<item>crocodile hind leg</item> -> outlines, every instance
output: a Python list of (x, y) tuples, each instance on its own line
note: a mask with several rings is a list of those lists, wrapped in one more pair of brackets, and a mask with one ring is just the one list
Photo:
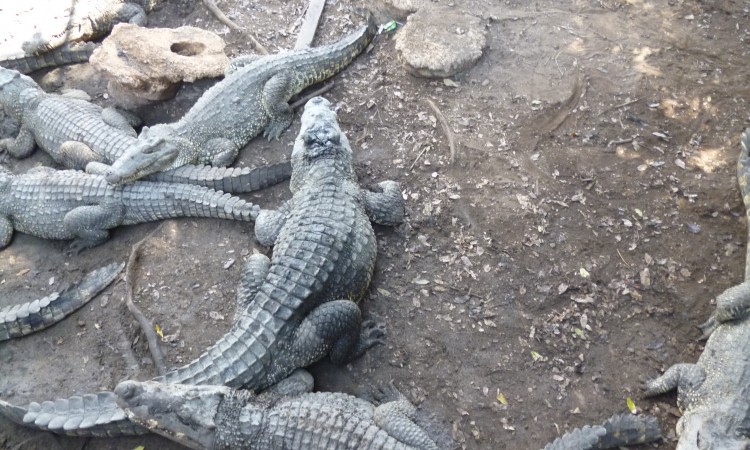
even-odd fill
[(14, 229), (12, 223), (9, 218), (4, 216), (0, 216), (0, 249), (5, 248), (10, 242), (13, 235)]
[(95, 205), (91, 206), (84, 206), (78, 207), (67, 213), (62, 221), (68, 231), (77, 236), (70, 248), (76, 252), (99, 245), (106, 241), (109, 237), (109, 229), (113, 228), (121, 224), (124, 216), (124, 207), (116, 205)]
[(291, 125), (293, 118), (293, 113), (287, 102), (290, 96), (289, 91), (291, 84), (291, 78), (288, 73), (278, 73), (270, 78), (263, 87), (261, 103), (270, 120), (262, 135), (270, 140), (273, 139), (278, 139), (282, 132)]
[(262, 254), (253, 254), (248, 259), (243, 270), (237, 292), (237, 304), (234, 318), (235, 322), (239, 319), (241, 315), (253, 301), (260, 287), (263, 283), (270, 269), (270, 259), (266, 256)]
[(379, 192), (376, 192), (363, 190), (365, 202), (365, 208), (369, 218), (373, 222), (381, 225), (394, 226), (403, 223), (405, 214), (404, 203), (399, 184), (393, 181), (384, 181), (377, 184)]
[(336, 364), (343, 364), (363, 354), (366, 349), (383, 342), (384, 331), (382, 326), (368, 323), (363, 325), (361, 321), (361, 312), (356, 303), (348, 300), (337, 300), (324, 303), (311, 311), (295, 330), (290, 349), (299, 367), (304, 367), (316, 361), (329, 354), (332, 361)]
[(30, 129), (26, 126), (22, 125), (16, 138), (8, 138), (0, 140), (0, 152), (4, 149), (14, 157), (19, 159), (28, 157), (33, 151), (35, 147), (35, 142), (34, 137)]
[[(101, 115), (102, 120), (109, 125), (137, 138), (137, 134), (133, 127), (138, 125), (139, 119), (137, 116), (131, 114), (132, 117), (126, 117), (123, 112), (111, 107), (102, 110)], [(135, 121), (135, 124), (132, 122)]]
[(285, 201), (277, 210), (261, 210), (255, 222), (255, 230), (256, 239), (261, 245), (268, 246), (274, 245), (282, 228), (286, 222), (289, 213), (291, 209), (289, 201)]
[(206, 145), (209, 155), (207, 159), (203, 161), (198, 161), (201, 163), (217, 167), (226, 167), (232, 164), (239, 154), (239, 149), (235, 143), (228, 139), (222, 138), (215, 138), (208, 141)]
[(750, 309), (750, 281), (747, 281), (727, 289), (717, 297), (716, 301), (717, 305), (715, 311), (708, 320), (699, 326), (703, 333), (702, 338), (707, 338), (715, 329), (721, 323), (738, 319), (746, 315)]
[(413, 421), (416, 413), (416, 407), (402, 394), (391, 383), (380, 387), (379, 391), (373, 394), (379, 404), (375, 409), (373, 418), (376, 424), (384, 430), (391, 436), (407, 446), (422, 450), (437, 450), (437, 446), (425, 431)]
[(704, 370), (699, 366), (695, 364), (684, 364), (675, 364), (668, 369), (660, 376), (655, 379), (648, 381), (645, 385), (644, 396), (654, 396), (663, 394), (676, 388), (690, 391), (695, 389), (705, 380), (706, 374)]
[(105, 161), (102, 157), (93, 151), (89, 146), (82, 142), (76, 141), (67, 141), (62, 143), (59, 149), (59, 157), (57, 158), (62, 165), (69, 169), (84, 170), (89, 163), (104, 163)]

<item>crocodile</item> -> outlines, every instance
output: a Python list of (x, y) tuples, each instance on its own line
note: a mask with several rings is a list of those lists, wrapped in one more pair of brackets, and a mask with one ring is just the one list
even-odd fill
[(146, 382), (124, 381), (115, 388), (119, 403), (131, 420), (155, 432), (193, 449), (272, 450), (281, 448), (291, 450), (330, 450), (358, 448), (400, 450), (434, 450), (438, 448), (423, 429), (412, 421), (416, 408), (394, 388), (387, 399), (377, 406), (365, 400), (342, 393), (322, 392), (299, 392), (288, 395), (266, 392), (256, 395), (251, 391), (236, 390), (225, 386), (208, 385), (204, 386), (165, 384), (152, 381)]
[(37, 167), (24, 174), (15, 175), (6, 169), (0, 167), (0, 249), (8, 245), (12, 237), (14, 230), (46, 239), (75, 239), (71, 249), (78, 251), (101, 244), (109, 238), (109, 229), (122, 225), (136, 224), (169, 218), (186, 217), (201, 217), (251, 221), (258, 216), (260, 208), (228, 193), (192, 185), (142, 181), (122, 186), (110, 185), (103, 177), (72, 170), (59, 171), (48, 167)]
[[(0, 150), (5, 149), (14, 157), (21, 158), (29, 156), (37, 143), (58, 163), (68, 169), (86, 170), (91, 173), (100, 173), (97, 168), (117, 160), (131, 148), (137, 148), (141, 156), (138, 161), (144, 166), (163, 165), (162, 161), (174, 158), (177, 154), (177, 147), (161, 139), (138, 139), (132, 126), (137, 123), (137, 118), (113, 108), (102, 108), (80, 97), (79, 91), (61, 95), (45, 93), (34, 80), (14, 70), (0, 68), (0, 103), (8, 115), (22, 123), (17, 138), (0, 139)], [(231, 193), (249, 192), (266, 187), (288, 179), (292, 172), (288, 161), (256, 168), (236, 168), (187, 165), (179, 168), (151, 174), (145, 180), (194, 184)]]
[(624, 446), (648, 443), (661, 439), (661, 431), (655, 416), (638, 416), (630, 414), (616, 414), (600, 425), (591, 426), (587, 425), (568, 432), (545, 446), (543, 450), (599, 450), (617, 448)]
[(106, 266), (88, 273), (81, 282), (62, 291), (53, 293), (43, 298), (26, 303), (13, 305), (0, 309), (0, 341), (22, 337), (52, 326), (74, 312), (96, 296), (114, 280), (124, 267), (124, 263), (112, 263)]
[[(347, 138), (340, 130), (335, 113), (327, 100), (316, 96), (306, 104), (292, 154), (291, 198), (278, 210), (263, 210), (258, 214), (255, 226), (256, 238), (262, 243), (274, 246), (272, 259), (260, 254), (251, 254), (238, 289), (237, 307), (240, 311), (229, 331), (197, 359), (154, 380), (173, 384), (220, 385), (259, 392), (285, 379), (296, 369), (309, 365), (328, 355), (333, 362), (340, 364), (357, 357), (382, 340), (384, 333), (382, 325), (372, 322), (362, 322), (360, 309), (355, 301), (364, 295), (374, 270), (377, 248), (371, 221), (384, 225), (395, 225), (404, 221), (405, 209), (399, 185), (392, 181), (382, 181), (373, 192), (359, 188), (353, 165), (353, 154)], [(143, 428), (127, 422), (123, 411), (117, 407), (115, 394), (109, 390), (89, 395), (90, 405), (82, 410), (80, 396), (21, 407), (0, 401), (0, 413), (25, 426), (74, 435), (111, 435), (143, 432)]]
[(0, 66), (16, 68), (27, 73), (41, 68), (87, 60), (93, 50), (91, 45), (75, 47), (69, 45), (81, 41), (90, 41), (108, 34), (117, 23), (126, 22), (143, 26), (147, 25), (147, 14), (154, 9), (159, 0), (77, 0), (73, 2), (61, 2), (57, 0), (36, 1), (31, 4), (19, 2), (15, 5), (8, 5), (3, 22), (7, 29), (12, 30), (12, 35), (0, 50)]
[(93, 42), (84, 42), (80, 43), (70, 43), (44, 53), (37, 55), (29, 55), (24, 52), (19, 52), (15, 54), (10, 54), (0, 57), (0, 67), (16, 70), (23, 74), (27, 74), (48, 67), (55, 67), (68, 64), (87, 62), (97, 47)]
[[(745, 280), (738, 285), (728, 288), (718, 296), (716, 310), (701, 327), (708, 338), (703, 351), (696, 363), (679, 363), (670, 367), (660, 376), (647, 382), (644, 387), (646, 396), (655, 396), (677, 389), (677, 404), (683, 414), (675, 427), (680, 438), (677, 445), (677, 450), (698, 449), (715, 449), (736, 450), (750, 448), (750, 359), (743, 349), (750, 340), (750, 321), (747, 317), (747, 312), (750, 308), (750, 263), (746, 260)], [(748, 182), (748, 150), (750, 146), (750, 129), (743, 132), (737, 170), (740, 188), (746, 208), (750, 216), (750, 186)]]
[(377, 23), (368, 11), (367, 24), (335, 43), (315, 48), (308, 48), (260, 57), (254, 55), (239, 57), (230, 62), (224, 79), (207, 90), (179, 122), (144, 127), (139, 135), (141, 139), (164, 139), (178, 148), (177, 155), (170, 159), (165, 158), (153, 164), (143, 164), (140, 160), (145, 156), (137, 145), (102, 172), (111, 183), (133, 180), (153, 172), (190, 164), (205, 164), (215, 166), (228, 166), (235, 160), (240, 149), (261, 132), (269, 139), (276, 138), (292, 123), (293, 113), (288, 103), (289, 99), (307, 87), (334, 76), (352, 61), (367, 47), (377, 32)]

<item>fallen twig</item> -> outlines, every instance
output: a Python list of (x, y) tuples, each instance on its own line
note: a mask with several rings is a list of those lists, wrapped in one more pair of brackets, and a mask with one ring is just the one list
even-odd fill
[(332, 81), (320, 88), (300, 98), (291, 104), (290, 107), (293, 111), (294, 110), (302, 106), (309, 100), (314, 97), (321, 95), (329, 91), (334, 87), (335, 83)]
[(635, 99), (633, 100), (627, 101), (623, 103), (610, 107), (599, 113), (599, 116), (603, 115), (612, 111), (614, 111), (631, 105), (636, 103), (640, 101), (640, 99)]
[(426, 101), (435, 113), (440, 123), (443, 130), (447, 137), (450, 150), (450, 158), (451, 164), (455, 162), (456, 149), (455, 142), (455, 138), (453, 133), (444, 115), (433, 101), (426, 97)]
[(266, 48), (256, 39), (252, 33), (250, 33), (227, 17), (217, 6), (214, 0), (203, 0), (204, 4), (217, 19), (228, 27), (245, 35), (250, 39), (257, 52), (265, 55), (269, 54)]
[(614, 140), (610, 141), (607, 143), (607, 147), (610, 147), (614, 145), (619, 145), (627, 143), (633, 142), (634, 140), (637, 136), (634, 136), (634, 137), (623, 139)]
[(126, 304), (128, 309), (138, 322), (147, 339), (149, 349), (156, 368), (160, 375), (166, 374), (166, 366), (158, 342), (153, 323), (148, 319), (133, 302), (132, 296), (134, 285), (133, 274), (134, 268), (140, 256), (140, 250), (143, 245), (147, 241), (162, 228), (163, 222), (133, 246), (126, 266), (125, 272)]
[(414, 168), (416, 164), (422, 156), (430, 147), (429, 145), (425, 145), (421, 152), (419, 153), (410, 167), (409, 170), (410, 171)]
[(307, 9), (303, 23), (301, 26), (294, 48), (298, 49), (310, 47), (314, 38), (322, 12), (325, 5), (325, 0), (310, 0)]

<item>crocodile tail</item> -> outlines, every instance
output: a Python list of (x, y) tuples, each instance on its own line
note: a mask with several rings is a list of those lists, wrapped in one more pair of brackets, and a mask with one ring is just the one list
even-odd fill
[(146, 182), (136, 182), (122, 187), (122, 197), (126, 215), (124, 224), (132, 224), (148, 222), (170, 218), (191, 217), (212, 218), (243, 221), (254, 221), (260, 212), (260, 207), (228, 193), (214, 190), (204, 187), (185, 184)]
[[(737, 168), (737, 177), (741, 193), (746, 210), (746, 214), (750, 220), (750, 167), (748, 167), (748, 163), (750, 144), (750, 127), (741, 134), (741, 147), (738, 159)], [(750, 244), (746, 250), (745, 279), (750, 279)], [(748, 238), (750, 243), (750, 223), (748, 226)]]
[(127, 418), (126, 414), (116, 403), (116, 395), (112, 392), (104, 391), (96, 394), (90, 394), (40, 403), (32, 402), (26, 407), (20, 407), (0, 400), (0, 413), (10, 420), (26, 427), (67, 435), (78, 436), (110, 437), (148, 434), (147, 429), (133, 423)]
[(570, 431), (546, 446), (543, 450), (596, 450), (616, 448), (623, 446), (642, 444), (652, 442), (661, 438), (661, 431), (655, 416), (637, 416), (630, 414), (616, 414), (600, 425), (587, 425)]
[(69, 44), (38, 55), (27, 55), (16, 58), (11, 58), (0, 61), (0, 66), (18, 71), (24, 74), (30, 73), (44, 68), (76, 63), (87, 62), (97, 45), (90, 42)]
[(255, 191), (271, 186), (291, 178), (291, 163), (285, 162), (253, 168), (240, 168), (216, 167), (201, 165), (186, 165), (178, 168), (156, 173), (148, 177), (148, 180), (172, 183), (180, 183), (203, 186), (212, 189), (229, 193), (243, 193)]
[(110, 284), (111, 284), (124, 267), (124, 263), (113, 263), (91, 272), (78, 284), (62, 292), (53, 294), (38, 300), (23, 304), (10, 306), (0, 310), (0, 341), (27, 335), (51, 326), (63, 319), (84, 305)]

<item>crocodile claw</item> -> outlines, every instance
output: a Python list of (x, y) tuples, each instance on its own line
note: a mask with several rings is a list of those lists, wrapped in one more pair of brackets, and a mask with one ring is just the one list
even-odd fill
[(713, 315), (707, 320), (698, 326), (702, 333), (701, 337), (697, 340), (702, 341), (707, 340), (713, 332), (718, 326), (718, 324), (715, 317)]

